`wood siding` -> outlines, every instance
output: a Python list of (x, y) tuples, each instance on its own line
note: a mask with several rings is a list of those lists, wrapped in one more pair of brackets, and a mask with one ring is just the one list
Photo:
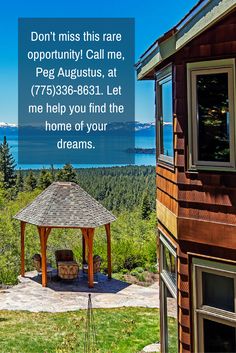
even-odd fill
[[(157, 212), (159, 227), (169, 231), (177, 239), (178, 283), (178, 312), (180, 353), (193, 352), (193, 338), (191, 304), (191, 268), (190, 253), (194, 253), (215, 258), (236, 261), (235, 251), (236, 247), (236, 173), (230, 172), (211, 172), (188, 172), (188, 124), (187, 101), (187, 74), (186, 63), (227, 58), (236, 58), (236, 13), (235, 11), (213, 26), (189, 43), (171, 58), (162, 64), (162, 68), (171, 62), (173, 63), (174, 125), (174, 171), (159, 163), (157, 167), (157, 199), (158, 205)], [(167, 222), (161, 211), (166, 208), (176, 216), (177, 231), (174, 235), (170, 229), (173, 223)], [(165, 207), (160, 208), (159, 202)]]
[[(173, 64), (173, 85), (174, 107), (174, 169), (169, 168), (162, 163), (158, 163), (156, 171), (157, 173), (157, 200), (170, 210), (174, 214), (178, 216), (178, 239), (187, 240), (192, 241), (195, 237), (199, 242), (214, 245), (216, 240), (218, 246), (222, 247), (236, 245), (232, 235), (236, 232), (236, 173), (232, 172), (218, 172), (210, 171), (188, 172), (188, 124), (187, 101), (187, 72), (186, 67), (187, 63), (192, 62), (211, 60), (226, 58), (236, 58), (236, 12), (234, 12), (192, 41), (174, 56), (170, 60)], [(213, 239), (206, 237), (206, 232), (212, 232), (215, 236)], [(227, 231), (228, 239), (226, 233), (222, 237), (222, 230)], [(199, 229), (205, 228), (204, 232), (199, 233)], [(165, 62), (162, 67), (169, 63)], [(193, 221), (196, 226), (193, 228)]]
[(209, 244), (225, 247), (231, 247), (236, 245), (236, 241), (233, 236), (236, 232), (236, 173), (230, 172), (210, 172), (188, 173), (188, 129), (186, 64), (190, 62), (202, 61), (226, 58), (236, 58), (236, 13), (234, 12), (195, 39), (187, 45), (177, 54), (173, 60), (174, 70), (174, 82), (175, 112), (181, 133), (178, 134), (176, 144), (176, 161), (178, 192), (178, 239), (186, 240)]

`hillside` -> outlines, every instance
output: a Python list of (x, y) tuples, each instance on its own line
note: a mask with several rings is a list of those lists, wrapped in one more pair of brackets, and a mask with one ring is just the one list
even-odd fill
[[(141, 266), (143, 270), (153, 268), (156, 263), (156, 237), (155, 228), (156, 218), (154, 210), (155, 206), (155, 167), (140, 167), (130, 166), (126, 167), (96, 168), (74, 170), (68, 165), (61, 170), (21, 171), (21, 177), (17, 179), (16, 193), (14, 188), (7, 191), (0, 187), (0, 216), (1, 220), (0, 227), (0, 284), (11, 284), (16, 283), (20, 265), (20, 223), (12, 218), (17, 212), (31, 201), (50, 183), (54, 180), (73, 181), (77, 183), (117, 216), (117, 221), (112, 224), (112, 241), (113, 271), (121, 273), (125, 270), (131, 270)], [(81, 234), (80, 230), (60, 229), (55, 229), (49, 237), (48, 248), (48, 260), (55, 264), (55, 250), (69, 248), (73, 250), (77, 259), (81, 262)], [(40, 245), (36, 227), (27, 224), (26, 235), (26, 270), (32, 269), (32, 256), (40, 251)], [(94, 252), (100, 255), (102, 259), (102, 269), (106, 271), (106, 244), (104, 228), (100, 226), (95, 233)]]

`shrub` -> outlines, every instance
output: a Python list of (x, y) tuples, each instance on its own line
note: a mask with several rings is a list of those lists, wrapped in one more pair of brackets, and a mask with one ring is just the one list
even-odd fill
[(145, 282), (145, 273), (144, 272), (142, 273), (138, 273), (136, 277), (137, 277), (137, 279), (141, 282)]
[(130, 273), (131, 275), (137, 277), (139, 273), (135, 270), (132, 270)]
[(155, 273), (155, 274), (159, 272), (158, 269), (159, 265), (158, 267), (158, 264), (152, 264), (148, 266), (147, 265), (147, 270), (150, 272)]
[(122, 271), (122, 274), (128, 274), (129, 272), (129, 270), (127, 269), (122, 269), (121, 273)]
[(136, 269), (135, 267), (135, 271), (139, 273), (143, 273), (144, 271), (145, 270), (141, 267), (137, 267)]

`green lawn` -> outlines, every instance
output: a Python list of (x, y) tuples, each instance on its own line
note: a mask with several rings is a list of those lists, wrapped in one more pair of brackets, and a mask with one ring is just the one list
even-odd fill
[[(47, 313), (37, 313), (4, 311), (0, 311), (0, 353), (83, 353), (84, 346), (85, 326), (87, 310), (79, 310), (81, 311), (55, 314)], [(98, 353), (137, 353), (146, 345), (159, 341), (159, 313), (157, 309), (135, 308), (120, 308), (118, 309), (98, 309), (94, 310), (94, 316), (96, 327)], [(176, 320), (172, 318), (169, 322), (169, 332), (173, 332), (170, 338), (171, 344), (175, 345), (175, 336)]]
[[(46, 313), (12, 312), (0, 311), (0, 352), (5, 353), (10, 353), (14, 352), (21, 353), (83, 353), (86, 311), (82, 310), (77, 312), (57, 313), (56, 314)], [(137, 353), (146, 345), (159, 341), (159, 315), (158, 310), (154, 309), (138, 308), (120, 308), (118, 309), (100, 309), (94, 310), (94, 315), (96, 327), (98, 344), (98, 352), (105, 353)], [(175, 322), (176, 321), (172, 320), (174, 329)]]

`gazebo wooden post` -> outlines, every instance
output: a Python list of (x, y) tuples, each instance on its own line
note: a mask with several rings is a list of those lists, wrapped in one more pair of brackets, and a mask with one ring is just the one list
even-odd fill
[(86, 242), (84, 237), (82, 234), (82, 263), (85, 264), (86, 262)]
[(47, 231), (45, 227), (38, 227), (38, 230), (40, 238), (41, 252), (42, 261), (41, 265), (42, 273), (42, 286), (45, 287), (47, 286), (47, 268), (46, 251), (47, 235)]
[(20, 224), (21, 228), (21, 276), (24, 277), (25, 275), (25, 233), (26, 223), (22, 221), (21, 222)]
[(88, 242), (87, 240), (88, 250), (88, 284), (89, 288), (93, 288), (94, 286), (94, 278), (93, 261), (93, 246), (94, 230), (95, 232), (94, 228), (89, 228), (87, 231), (87, 236)]
[(112, 271), (111, 254), (111, 237), (110, 224), (111, 223), (105, 225), (105, 226), (107, 238), (107, 255), (108, 271), (108, 279), (111, 279), (112, 277)]
[(53, 228), (48, 228), (46, 229), (45, 230), (46, 243), (47, 245), (47, 241), (49, 236), (51, 232), (51, 229)]
[(87, 228), (81, 228), (82, 236), (82, 256), (83, 264), (86, 263), (87, 263), (87, 251), (88, 239)]

